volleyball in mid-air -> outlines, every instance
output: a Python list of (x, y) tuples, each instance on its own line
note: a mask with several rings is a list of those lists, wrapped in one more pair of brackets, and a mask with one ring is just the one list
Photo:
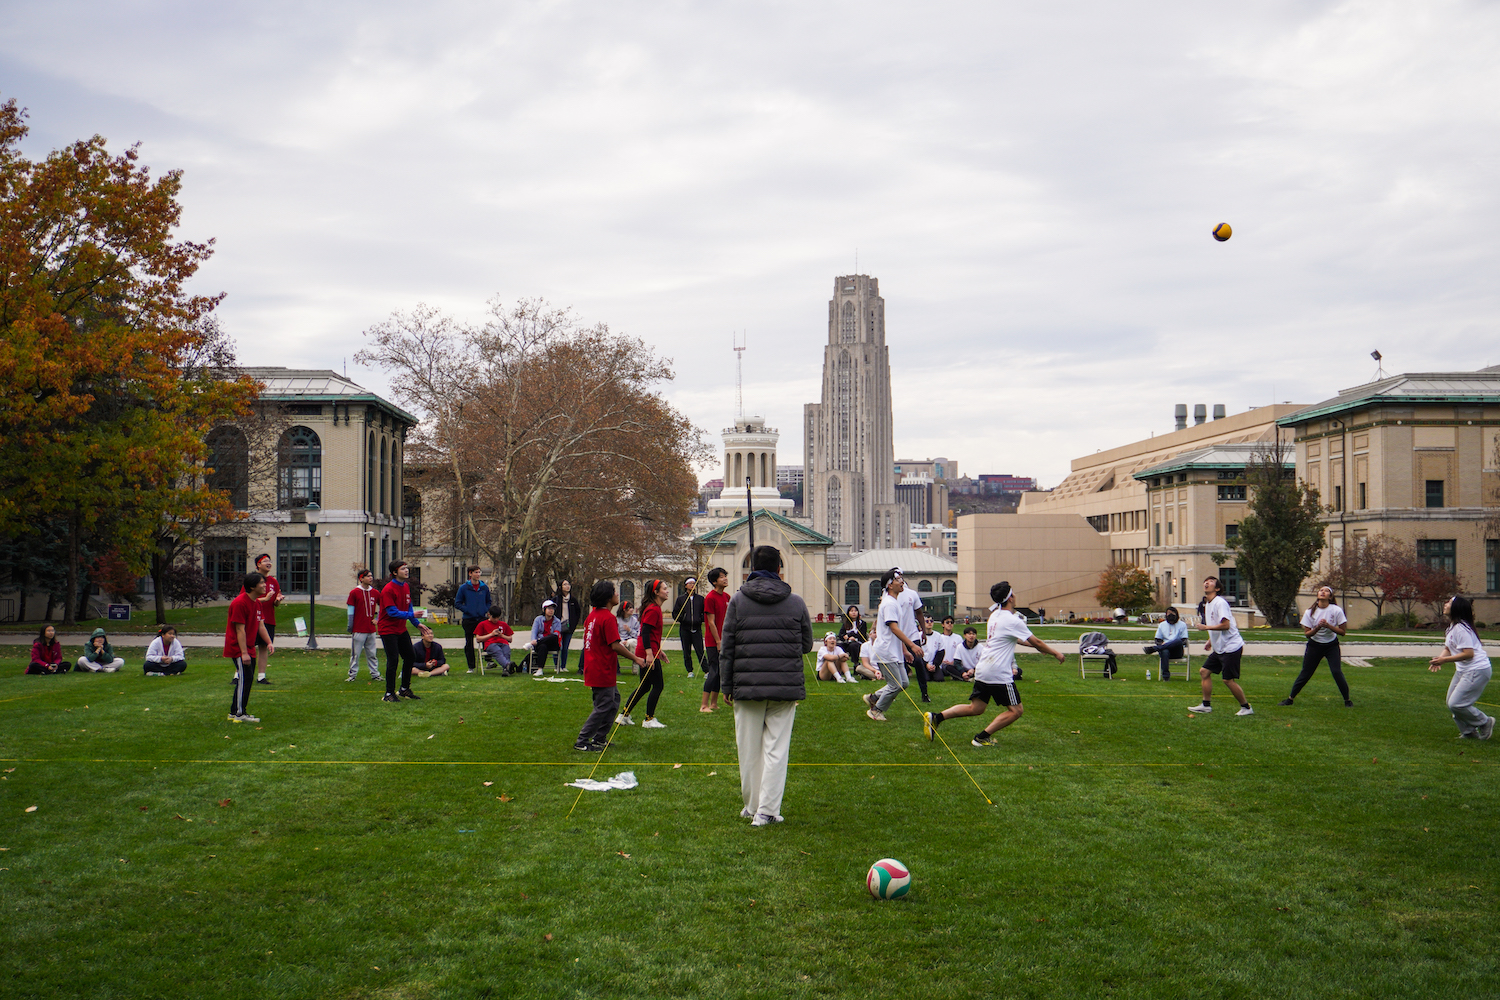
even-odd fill
[(885, 858), (874, 863), (870, 868), (867, 875), (867, 889), (875, 899), (894, 899), (903, 897), (909, 890), (911, 882), (911, 874), (904, 864), (895, 859)]
[(1232, 235), (1232, 227), (1227, 223), (1220, 223), (1213, 229), (1212, 234), (1216, 241), (1223, 242), (1229, 240)]

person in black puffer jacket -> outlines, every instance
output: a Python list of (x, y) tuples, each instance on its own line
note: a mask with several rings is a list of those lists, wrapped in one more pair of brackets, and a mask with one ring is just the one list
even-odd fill
[(811, 621), (805, 602), (781, 579), (782, 559), (778, 548), (758, 545), (751, 554), (752, 573), (728, 604), (720, 646), (720, 680), (724, 694), (733, 701), (743, 804), (741, 815), (757, 827), (783, 821), (780, 810), (784, 790), (796, 704), (806, 696), (803, 656), (814, 648)]

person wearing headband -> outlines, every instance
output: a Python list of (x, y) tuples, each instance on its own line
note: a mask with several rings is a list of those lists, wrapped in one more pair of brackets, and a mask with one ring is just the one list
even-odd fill
[(561, 648), (561, 627), (555, 616), (556, 603), (549, 598), (542, 603), (541, 614), (534, 619), (531, 631), (531, 641), (524, 646), (531, 654), (532, 676), (542, 676), (547, 653), (557, 654)]
[(907, 663), (922, 665), (922, 653), (907, 630), (907, 612), (903, 610), (899, 598), (905, 587), (904, 579), (897, 567), (883, 574), (882, 583), (885, 592), (878, 609), (873, 650), (877, 668), (887, 683), (877, 691), (863, 695), (867, 717), (878, 722), (888, 721), (884, 712), (909, 683)]
[(662, 649), (664, 619), (662, 608), (670, 593), (669, 585), (664, 580), (654, 579), (647, 585), (646, 602), (640, 617), (640, 632), (635, 652), (637, 658), (641, 661), (642, 679), (615, 721), (620, 725), (634, 725), (632, 713), (642, 696), (646, 694), (646, 715), (641, 728), (650, 729), (667, 728), (656, 717), (656, 710), (664, 688), (664, 670), (668, 660)]
[(696, 651), (699, 665), (706, 674), (705, 644), (703, 632), (705, 608), (705, 598), (696, 592), (696, 578), (689, 577), (683, 584), (683, 591), (674, 604), (672, 615), (679, 634), (687, 677), (694, 678), (694, 651)]
[(994, 734), (1019, 719), (1024, 711), (1016, 683), (1016, 646), (1025, 645), (1052, 656), (1060, 663), (1065, 662), (1064, 655), (1031, 633), (1023, 616), (1015, 613), (1016, 595), (1008, 580), (992, 585), (990, 593), (993, 602), (985, 640), (974, 675), (973, 688), (968, 702), (943, 711), (923, 713), (924, 734), (929, 741), (934, 739), (938, 726), (948, 719), (981, 715), (992, 700), (1002, 711), (970, 740), (974, 747), (995, 745)]

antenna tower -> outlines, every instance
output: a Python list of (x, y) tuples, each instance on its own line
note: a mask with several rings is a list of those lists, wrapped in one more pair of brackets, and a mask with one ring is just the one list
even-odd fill
[(741, 342), (739, 334), (733, 334), (733, 348), (737, 356), (736, 364), (737, 368), (736, 375), (736, 416), (738, 420), (744, 417), (743, 398), (742, 388), (743, 384), (743, 353), (745, 349), (745, 344)]

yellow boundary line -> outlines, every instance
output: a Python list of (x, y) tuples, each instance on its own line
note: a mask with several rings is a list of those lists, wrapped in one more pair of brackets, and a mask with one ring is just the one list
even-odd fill
[[(14, 763), (205, 764), (246, 764), (279, 766), (300, 765), (325, 766), (446, 766), (575, 768), (583, 761), (472, 761), (462, 760), (416, 761), (257, 759), (162, 759), (140, 758), (0, 758), (0, 762)], [(1038, 768), (1053, 767), (1076, 768), (1174, 768), (1205, 767), (1224, 770), (1283, 767), (1303, 769), (1316, 765), (1301, 760), (1283, 763), (1163, 762), (975, 762), (971, 766), (978, 768)], [(945, 761), (933, 762), (789, 762), (789, 768), (835, 768), (858, 769), (896, 768), (946, 768), (955, 766)], [(738, 762), (643, 762), (621, 761), (616, 766), (639, 768), (651, 767), (668, 768), (738, 767)], [(1444, 766), (1477, 763), (1490, 767), (1500, 766), (1500, 761), (1475, 761), (1471, 758), (1465, 761), (1387, 762), (1389, 766), (1418, 767), (1440, 764)]]

